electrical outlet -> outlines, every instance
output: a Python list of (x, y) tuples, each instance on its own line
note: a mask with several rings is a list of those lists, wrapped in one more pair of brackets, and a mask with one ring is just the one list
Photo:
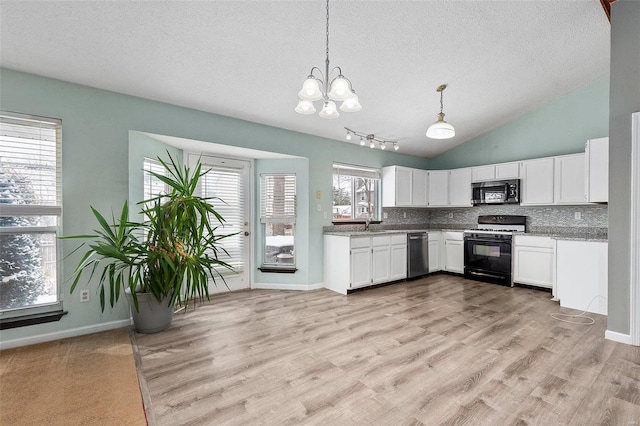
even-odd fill
[(582, 219), (582, 215), (580, 211), (574, 213), (574, 219), (576, 220), (580, 220)]
[(388, 219), (388, 214), (387, 212), (383, 212), (383, 219)]
[(322, 211), (322, 206), (319, 202), (317, 205), (317, 211), (320, 212)]
[(407, 215), (406, 216), (406, 212), (403, 212), (403, 218), (406, 219)]
[(88, 289), (86, 289), (80, 291), (80, 302), (88, 302), (90, 299), (90, 294)]

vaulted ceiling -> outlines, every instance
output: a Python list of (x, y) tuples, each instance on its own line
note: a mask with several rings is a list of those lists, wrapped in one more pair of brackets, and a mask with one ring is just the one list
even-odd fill
[[(400, 152), (430, 158), (480, 135), (609, 73), (610, 26), (600, 0), (551, 1), (535, 0), (487, 1), (389, 1), (335, 0), (330, 3), (330, 66), (340, 66), (358, 93), (363, 109), (355, 113), (342, 113), (335, 121), (294, 113), (298, 91), (313, 65), (324, 69), (326, 4), (323, 0), (285, 1), (82, 1), (1, 1), (0, 6), (0, 66), (7, 68), (73, 82), (352, 143), (357, 140), (345, 141), (345, 127), (400, 142)], [(448, 140), (426, 139), (426, 128), (436, 120), (440, 105), (436, 86), (448, 83), (444, 96), (445, 119), (456, 127), (456, 137)]]

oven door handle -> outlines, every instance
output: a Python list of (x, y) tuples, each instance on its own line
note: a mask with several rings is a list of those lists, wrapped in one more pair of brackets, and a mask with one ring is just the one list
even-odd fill
[(513, 240), (507, 239), (497, 240), (493, 239), (489, 239), (469, 238), (464, 238), (464, 242), (466, 243), (468, 242), (473, 243), (477, 242), (496, 243), (506, 243), (511, 244)]

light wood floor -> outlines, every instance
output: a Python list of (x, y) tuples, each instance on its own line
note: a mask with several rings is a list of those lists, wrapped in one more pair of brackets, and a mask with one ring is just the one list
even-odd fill
[(272, 425), (301, 424), (344, 425), (423, 425), (446, 424), (492, 425), (640, 425), (640, 348), (604, 340), (606, 317), (594, 315), (595, 325), (575, 325), (553, 319), (550, 314), (561, 310), (548, 293), (524, 288), (508, 288), (441, 274), (413, 281), (363, 291), (345, 296), (326, 290), (296, 291), (255, 290), (214, 296), (211, 303), (175, 317), (171, 329), (154, 335), (136, 335), (143, 373), (150, 396), (150, 424), (167, 425), (197, 424)]

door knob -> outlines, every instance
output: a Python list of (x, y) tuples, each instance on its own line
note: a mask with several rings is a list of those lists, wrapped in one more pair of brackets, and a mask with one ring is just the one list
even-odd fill
[(250, 232), (245, 231), (244, 234), (245, 236), (249, 236), (250, 234)]

